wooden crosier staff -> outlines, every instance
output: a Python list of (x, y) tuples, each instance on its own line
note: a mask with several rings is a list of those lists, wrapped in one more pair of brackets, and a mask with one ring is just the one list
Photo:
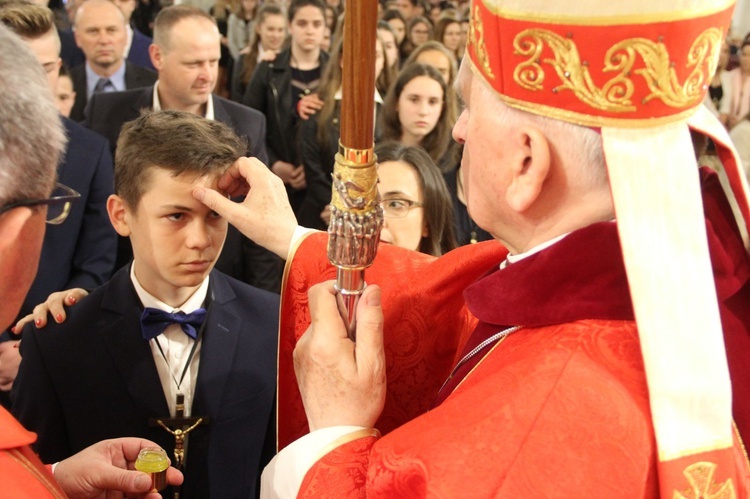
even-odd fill
[(377, 250), (383, 219), (377, 189), (376, 159), (374, 153), (375, 44), (376, 40), (377, 0), (357, 0), (347, 2), (344, 29), (342, 95), (339, 152), (336, 156), (332, 184), (331, 219), (329, 225), (328, 257), (331, 263), (337, 267), (336, 289), (338, 293), (339, 308), (346, 322), (350, 337), (354, 339), (356, 305), (365, 287), (364, 270), (372, 264)]

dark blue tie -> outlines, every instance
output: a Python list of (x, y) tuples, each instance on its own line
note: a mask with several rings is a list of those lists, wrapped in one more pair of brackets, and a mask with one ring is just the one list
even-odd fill
[(161, 335), (167, 327), (172, 324), (179, 324), (184, 332), (194, 340), (197, 336), (197, 330), (204, 321), (206, 313), (206, 309), (200, 308), (189, 314), (183, 312), (171, 313), (159, 309), (151, 308), (145, 308), (141, 317), (141, 322), (142, 332), (144, 339), (149, 340)]
[(104, 78), (100, 78), (95, 85), (93, 93), (105, 92), (115, 90), (110, 79)]

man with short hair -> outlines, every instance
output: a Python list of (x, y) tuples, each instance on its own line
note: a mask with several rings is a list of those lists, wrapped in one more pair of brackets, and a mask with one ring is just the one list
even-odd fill
[[(61, 197), (50, 197), (55, 184), (55, 167), (64, 150), (65, 136), (50, 90), (36, 59), (27, 46), (6, 28), (0, 25), (0, 86), (4, 89), (3, 104), (0, 108), (0, 276), (0, 296), (4, 304), (0, 309), (0, 327), (4, 328), (13, 320), (34, 277), (45, 231), (45, 221), (64, 222), (66, 209), (77, 197), (71, 192)], [(151, 477), (141, 472), (131, 471), (140, 449), (156, 445), (144, 439), (122, 438), (100, 442), (57, 464), (53, 470), (43, 466), (29, 446), (35, 441), (36, 435), (26, 430), (4, 409), (0, 407), (0, 482), (3, 496), (45, 498), (102, 496), (109, 490), (158, 497), (158, 494), (146, 494), (152, 487)], [(179, 473), (170, 468), (168, 475), (170, 483), (180, 483)]]
[[(92, 96), (86, 120), (87, 126), (109, 139), (114, 151), (123, 124), (138, 117), (142, 109), (164, 109), (185, 111), (227, 124), (247, 142), (247, 153), (267, 162), (266, 144), (266, 120), (262, 113), (213, 94), (217, 81), (220, 52), (220, 34), (214, 19), (196, 7), (178, 5), (163, 9), (157, 16), (154, 29), (154, 42), (150, 48), (151, 57), (158, 72), (158, 80), (153, 86), (122, 92), (102, 93)], [(249, 241), (242, 240), (238, 232), (232, 228), (217, 268), (238, 279), (261, 288), (278, 292), (281, 278), (281, 263), (276, 257)], [(124, 265), (130, 258), (129, 246), (125, 240), (120, 246), (117, 267)]]
[(126, 24), (124, 14), (111, 0), (87, 0), (76, 11), (74, 30), (76, 43), (86, 56), (86, 60), (84, 64), (71, 69), (71, 75), (76, 93), (76, 99), (71, 114), (71, 120), (82, 121), (85, 117), (86, 104), (94, 93), (120, 91), (148, 86), (158, 78), (154, 72), (131, 63), (125, 59), (125, 46), (127, 42)]
[(262, 114), (212, 94), (217, 81), (218, 61), (220, 54), (220, 34), (213, 18), (197, 8), (179, 5), (163, 9), (156, 18), (154, 42), (150, 48), (151, 57), (158, 72), (158, 79), (153, 86), (132, 91), (93, 96), (85, 125), (109, 138), (114, 151), (122, 124), (138, 117), (141, 109), (166, 109), (183, 111), (224, 122), (248, 140), (248, 152), (264, 161), (267, 159), (265, 144), (265, 119)]
[[(301, 237), (293, 221), (267, 220), (274, 232), (264, 228), (264, 219), (280, 212), (268, 206), (281, 189), (262, 167), (237, 168), (219, 186), (238, 186), (244, 177), (252, 187), (240, 206), (205, 188), (193, 193), (255, 240), (289, 257), (281, 310), (279, 368), (279, 454), (262, 475), (265, 497), (607, 497), (748, 497), (750, 466), (740, 438), (750, 439), (750, 306), (750, 258), (717, 176), (697, 166), (690, 129), (713, 138), (746, 223), (750, 225), (747, 188), (725, 130), (701, 104), (734, 6), (705, 0), (561, 3), (557, 1), (480, 0), (473, 2), (469, 46), (457, 81), (465, 106), (452, 134), (464, 146), (461, 173), (469, 214), (497, 241), (459, 248), (436, 260), (381, 244), (357, 305), (356, 341), (352, 341), (338, 304), (350, 300), (324, 279), (337, 271), (325, 262), (328, 233)], [(376, 215), (347, 212), (336, 237), (348, 243), (328, 250), (356, 253), (372, 236), (363, 222)], [(353, 174), (347, 177), (348, 194), (364, 192)]]
[[(132, 18), (133, 13), (136, 7), (136, 0), (112, 0), (121, 10), (125, 18), (127, 39), (124, 52), (128, 61), (138, 66), (151, 70), (155, 70), (149, 56), (149, 47), (152, 42), (151, 37), (143, 33), (135, 27)], [(61, 56), (65, 64), (69, 68), (76, 67), (85, 62), (85, 55), (76, 44), (74, 35), (72, 29), (58, 29), (59, 36), (62, 44), (61, 51)], [(73, 4), (72, 0), (68, 5)]]
[[(81, 199), (72, 206), (65, 225), (51, 225), (45, 233), (38, 273), (23, 303), (21, 315), (29, 314), (34, 306), (53, 292), (76, 287), (92, 289), (106, 282), (114, 270), (116, 251), (116, 234), (109, 224), (106, 209), (106, 199), (113, 191), (112, 158), (107, 141), (95, 133), (67, 118), (62, 119), (68, 141), (64, 156), (57, 169), (59, 181), (79, 192)], [(51, 9), (21, 0), (12, 0), (0, 4), (0, 21), (14, 31), (31, 49), (46, 72), (50, 90), (56, 91), (60, 65), (60, 46)], [(17, 338), (13, 341), (0, 342), (0, 393), (0, 400), (9, 393), (20, 361)]]

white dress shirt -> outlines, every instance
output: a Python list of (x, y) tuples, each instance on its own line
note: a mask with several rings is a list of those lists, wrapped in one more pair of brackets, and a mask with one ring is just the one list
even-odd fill
[[(170, 324), (163, 333), (149, 342), (165, 397), (169, 407), (171, 417), (175, 416), (176, 399), (178, 392), (183, 394), (185, 398), (185, 416), (190, 416), (199, 366), (201, 344), (197, 345), (189, 366), (185, 372), (186, 363), (196, 341), (185, 334), (178, 324)], [(171, 313), (182, 311), (187, 314), (201, 308), (205, 302), (208, 290), (209, 280), (208, 275), (200, 286), (184, 304), (177, 308), (173, 308), (147, 292), (138, 281), (135, 275), (135, 262), (132, 263), (130, 272), (130, 276), (136, 291), (144, 307), (156, 308)], [(184, 371), (184, 378), (180, 381)]]
[[(158, 111), (162, 110), (162, 109), (158, 93), (158, 87), (159, 81), (157, 80), (154, 85), (153, 92), (153, 110)], [(208, 99), (206, 104), (206, 112), (204, 118), (210, 120), (214, 120), (213, 94), (211, 94)]]

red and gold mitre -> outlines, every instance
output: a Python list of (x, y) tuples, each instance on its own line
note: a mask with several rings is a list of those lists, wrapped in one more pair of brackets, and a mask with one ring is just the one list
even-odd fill
[[(659, 12), (635, 12), (642, 7), (609, 6), (606, 2), (590, 2), (579, 9), (568, 2), (556, 2), (554, 11), (548, 6), (536, 11), (526, 2), (505, 2), (498, 0), (474, 1), (472, 8), (469, 53), (474, 66), (505, 102), (514, 107), (587, 126), (642, 127), (686, 118), (702, 101), (715, 70), (720, 47), (730, 25), (734, 1), (701, 2), (691, 10), (662, 4), (675, 2), (655, 2), (666, 10)], [(517, 10), (516, 5), (523, 5), (525, 10)], [(608, 12), (619, 8), (619, 13)]]
[(748, 473), (746, 460), (736, 458), (733, 435), (731, 389), (713, 276), (710, 265), (697, 166), (689, 129), (707, 134), (714, 139), (746, 226), (750, 220), (747, 183), (725, 129), (702, 104), (717, 63), (719, 50), (732, 18), (734, 0), (655, 0), (561, 2), (554, 0), (472, 0), (467, 62), (475, 75), (483, 79), (506, 105), (523, 111), (600, 130), (648, 382), (651, 410), (659, 453), (659, 480), (662, 497), (739, 497)]

